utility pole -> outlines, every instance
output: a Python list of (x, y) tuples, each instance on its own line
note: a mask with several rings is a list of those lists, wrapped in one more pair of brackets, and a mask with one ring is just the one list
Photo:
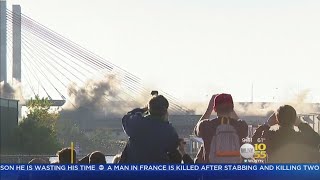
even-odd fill
[(253, 103), (253, 100), (254, 96), (253, 98), (254, 94), (254, 87), (252, 82), (251, 87), (251, 103)]

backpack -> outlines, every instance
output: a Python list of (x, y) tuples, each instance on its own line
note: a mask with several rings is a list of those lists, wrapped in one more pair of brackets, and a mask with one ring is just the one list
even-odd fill
[(239, 136), (236, 129), (235, 128), (231, 123), (230, 125), (230, 119), (225, 117), (222, 117), (221, 122), (216, 128), (215, 134), (214, 135), (211, 141), (209, 157), (209, 162), (212, 163), (240, 163), (240, 141)]

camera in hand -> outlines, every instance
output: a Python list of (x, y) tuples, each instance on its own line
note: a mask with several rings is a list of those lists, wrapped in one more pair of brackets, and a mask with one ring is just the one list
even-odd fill
[(151, 92), (151, 95), (154, 96), (158, 96), (158, 91), (155, 91), (155, 90)]

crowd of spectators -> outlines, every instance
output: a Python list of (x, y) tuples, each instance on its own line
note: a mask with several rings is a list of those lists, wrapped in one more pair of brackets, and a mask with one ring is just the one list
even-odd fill
[[(194, 134), (202, 139), (204, 142), (200, 148), (194, 160), (185, 152), (185, 142), (183, 138), (180, 138), (175, 129), (170, 123), (168, 114), (169, 102), (163, 95), (154, 94), (146, 107), (134, 109), (126, 114), (122, 119), (123, 130), (129, 138), (124, 149), (121, 153), (114, 156), (113, 163), (171, 163), (178, 164), (183, 163), (187, 164), (198, 163), (239, 163), (244, 162), (240, 152), (240, 148), (245, 142), (241, 141), (248, 136), (248, 124), (236, 114), (232, 97), (230, 94), (219, 94), (213, 95), (209, 103), (205, 112), (199, 120), (194, 129)], [(296, 110), (291, 105), (283, 105), (267, 119), (265, 123), (256, 130), (252, 139), (252, 144), (261, 143), (257, 141), (262, 138), (266, 147), (266, 162), (275, 163), (319, 163), (320, 157), (319, 147), (320, 141), (320, 136), (308, 124), (301, 121), (297, 116)], [(95, 151), (78, 160), (76, 157), (76, 151), (69, 148), (65, 148), (57, 152), (58, 160), (56, 163), (63, 164), (77, 163), (84, 164), (106, 164), (105, 155), (101, 152)], [(49, 163), (42, 159), (37, 158), (28, 162), (31, 164), (36, 164)], [(215, 113), (215, 118), (209, 119)]]

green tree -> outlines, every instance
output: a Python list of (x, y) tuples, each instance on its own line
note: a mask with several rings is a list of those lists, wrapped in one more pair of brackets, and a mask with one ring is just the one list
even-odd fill
[(35, 99), (32, 99), (28, 101), (26, 105), (28, 110), (26, 119), (31, 119), (36, 121), (41, 125), (50, 128), (55, 131), (56, 127), (56, 122), (59, 118), (59, 114), (57, 111), (50, 109), (51, 105), (52, 105), (49, 100), (48, 98), (39, 98), (39, 96), (36, 96)]
[(52, 154), (56, 153), (60, 146), (57, 140), (57, 137), (55, 133), (52, 129), (42, 125), (36, 121), (32, 119), (24, 119), (19, 125), (15, 133), (17, 146), (16, 144), (17, 150), (15, 150), (19, 153), (30, 154)]
[(56, 152), (60, 147), (57, 139), (56, 126), (56, 122), (59, 117), (58, 112), (50, 110), (51, 105), (48, 98), (44, 98), (40, 99), (37, 95), (34, 100), (33, 98), (27, 102), (27, 106), (28, 110), (27, 115), (19, 124), (14, 134), (14, 151), (18, 153), (31, 154), (51, 154)]

